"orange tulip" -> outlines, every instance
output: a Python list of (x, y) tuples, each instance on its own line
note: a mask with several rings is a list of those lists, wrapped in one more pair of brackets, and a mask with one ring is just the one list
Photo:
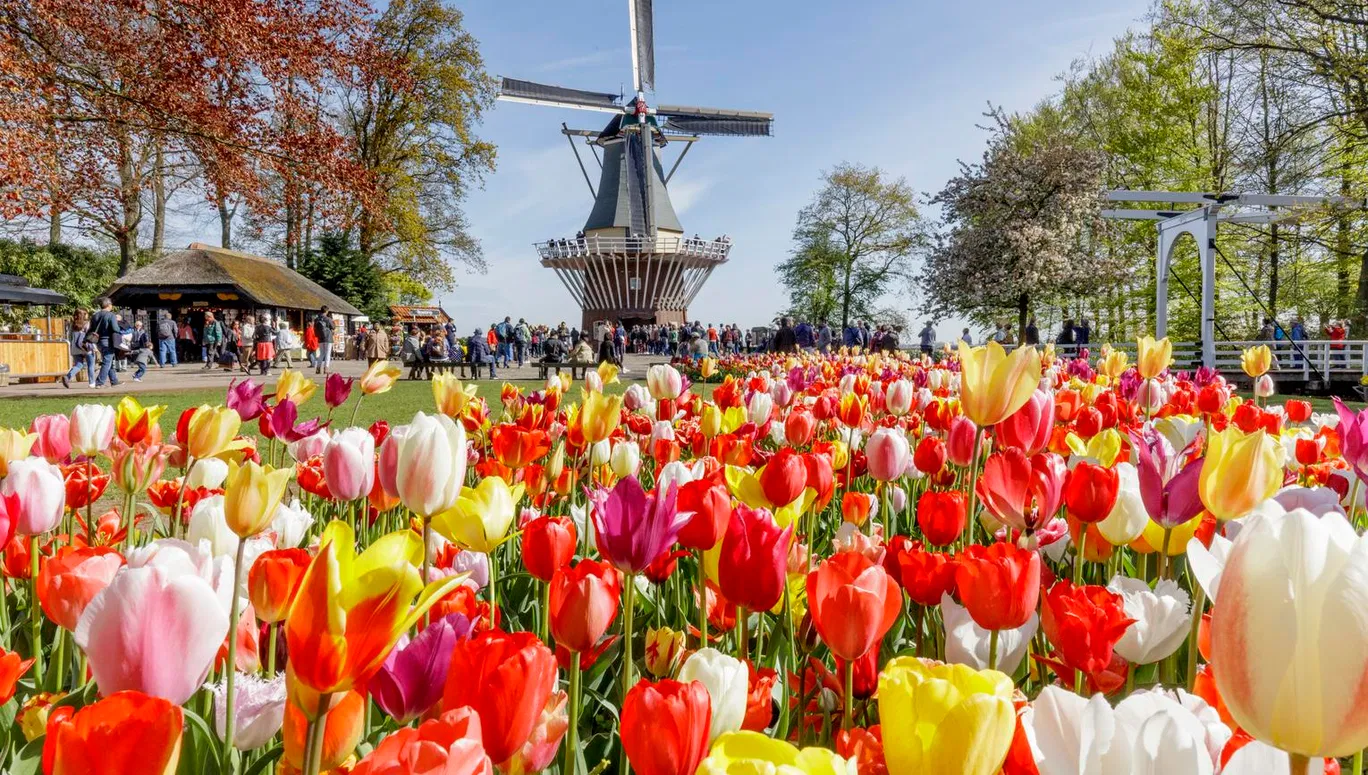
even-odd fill
[(147, 438), (160, 438), (160, 430), (157, 424), (161, 415), (166, 409), (165, 405), (144, 407), (132, 396), (124, 396), (117, 406), (115, 420), (115, 429), (117, 437), (128, 445), (135, 445)]
[[(331, 770), (344, 762), (352, 755), (364, 732), (365, 697), (356, 691), (348, 691), (325, 713), (324, 724), (321, 770)], [(284, 757), (295, 769), (304, 770), (304, 752), (308, 723), (307, 715), (290, 700), (286, 705), (282, 729), (282, 736), (284, 743)]]
[(538, 460), (550, 452), (550, 440), (548, 434), (541, 430), (528, 430), (516, 425), (501, 424), (493, 428), (490, 433), (490, 439), (495, 457), (506, 466), (513, 469), (518, 469)]
[(75, 549), (66, 546), (43, 564), (39, 572), (37, 588), (40, 606), (49, 619), (68, 631), (74, 631), (79, 617), (91, 600), (111, 582), (115, 574), (124, 564), (124, 559), (115, 549), (100, 547)]
[(131, 773), (167, 775), (176, 771), (180, 755), (183, 718), (180, 708), (164, 699), (153, 697), (134, 691), (121, 691), (74, 712), (68, 705), (52, 710), (43, 747), (43, 772), (47, 775), (124, 775)]
[(855, 552), (841, 552), (824, 561), (806, 577), (806, 589), (813, 623), (822, 639), (836, 656), (847, 661), (859, 660), (879, 643), (897, 619), (902, 607), (902, 595), (897, 583), (881, 566)]
[(493, 772), (492, 764), (483, 748), (480, 717), (467, 706), (447, 712), (414, 728), (402, 728), (387, 737), (351, 771), (353, 775), (407, 775), (411, 773), (462, 773), (468, 775), (488, 775)]
[[(320, 551), (306, 570), (283, 627), (290, 649), (290, 668), (298, 683), (316, 693), (337, 693), (362, 685), (376, 672), (403, 632), (408, 631), (433, 603), (463, 581), (464, 575), (449, 576), (424, 588), (416, 566), (423, 558), (423, 541), (414, 531), (399, 531), (382, 537), (358, 556), (354, 555), (355, 535), (349, 524), (335, 520), (323, 532)], [(316, 704), (300, 702), (301, 710), (317, 712)], [(421, 591), (416, 604), (410, 605)]]
[(0, 648), (0, 706), (8, 702), (14, 695), (17, 687), (17, 683), (34, 663), (34, 659), (22, 659), (17, 652), (7, 652)]
[(267, 551), (258, 556), (250, 569), (247, 580), (248, 595), (259, 619), (270, 625), (284, 620), (311, 560), (309, 553), (302, 548)]

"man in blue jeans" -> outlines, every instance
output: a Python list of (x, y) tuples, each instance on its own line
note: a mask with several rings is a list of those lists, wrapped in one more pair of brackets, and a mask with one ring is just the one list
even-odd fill
[(120, 384), (113, 368), (115, 356), (115, 340), (119, 333), (118, 321), (112, 309), (112, 301), (106, 297), (97, 300), (100, 310), (93, 315), (89, 330), (98, 337), (98, 346), (101, 356), (101, 362), (94, 388), (103, 388), (107, 382), (111, 387)]
[(176, 345), (177, 327), (169, 312), (164, 310), (156, 325), (158, 365), (164, 368), (168, 363), (173, 367), (178, 365)]

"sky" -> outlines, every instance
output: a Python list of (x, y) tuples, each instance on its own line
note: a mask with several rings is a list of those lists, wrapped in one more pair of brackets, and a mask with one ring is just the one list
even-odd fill
[[(1146, 11), (1148, 0), (1068, 0), (936, 2), (769, 0), (655, 0), (656, 91), (647, 102), (767, 111), (776, 116), (773, 138), (706, 137), (691, 151), (670, 185), (671, 199), (687, 234), (732, 236), (731, 260), (716, 270), (688, 312), (702, 322), (764, 325), (788, 303), (773, 267), (789, 254), (796, 212), (813, 198), (823, 171), (843, 161), (879, 167), (921, 192), (934, 193), (958, 171), (958, 161), (979, 159), (987, 134), (976, 127), (989, 103), (1023, 111), (1058, 89), (1057, 77), (1075, 58), (1100, 55)], [(480, 134), (498, 146), (498, 167), (464, 205), (489, 266), (486, 274), (459, 274), (457, 288), (439, 300), (461, 325), (487, 324), (506, 316), (576, 326), (579, 309), (553, 272), (540, 266), (532, 243), (576, 234), (593, 204), (561, 126), (599, 130), (609, 115), (500, 101), (487, 115)], [(491, 74), (595, 91), (631, 92), (628, 5), (622, 0), (581, 0), (577, 3), (478, 1), (460, 5)], [(963, 321), (939, 321), (940, 336), (956, 334)], [(900, 299), (896, 305), (916, 317), (915, 300)], [(597, 164), (583, 155), (597, 187)], [(667, 166), (682, 143), (664, 150)]]

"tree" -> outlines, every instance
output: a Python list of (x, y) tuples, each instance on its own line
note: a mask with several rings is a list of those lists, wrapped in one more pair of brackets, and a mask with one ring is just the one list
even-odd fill
[(316, 248), (304, 251), (299, 260), (299, 272), (347, 301), (373, 319), (387, 319), (389, 298), (380, 273), (371, 261), (353, 245), (349, 234), (342, 231), (332, 231), (321, 234)]
[(96, 297), (102, 294), (117, 277), (118, 255), (107, 252), (62, 244), (41, 244), (27, 240), (19, 241), (0, 238), (0, 273), (25, 277), (33, 286), (54, 290), (70, 298), (75, 306), (89, 308)]
[(926, 225), (915, 205), (915, 194), (905, 179), (887, 180), (880, 169), (844, 163), (823, 174), (823, 185), (810, 204), (799, 212), (794, 233), (796, 246), (792, 257), (777, 266), (778, 275), (788, 290), (795, 312), (824, 317), (838, 315), (843, 326), (872, 312), (872, 305), (895, 286), (895, 280), (906, 276), (907, 261), (926, 240)]
[(438, 0), (394, 0), (376, 22), (366, 47), (385, 67), (363, 69), (343, 97), (342, 121), (358, 165), (369, 171), (376, 184), (380, 206), (371, 209), (360, 202), (353, 213), (358, 250), (388, 273), (401, 273), (434, 291), (452, 287), (452, 263), (482, 270), (484, 266), (478, 242), (469, 232), (461, 204), (468, 190), (494, 167), (495, 146), (476, 137), (473, 130), (494, 96), (493, 81), (485, 72), (475, 39), (462, 28), (462, 13)]
[(1124, 266), (1110, 260), (1107, 253), (1090, 251), (1089, 244), (1106, 226), (1100, 216), (1104, 156), (1081, 147), (1059, 132), (1047, 132), (1036, 139), (1022, 122), (1014, 123), (1000, 113), (993, 113), (996, 123), (988, 150), (979, 164), (961, 163), (961, 170), (932, 201), (941, 205), (948, 232), (941, 236), (924, 265), (922, 281), (927, 297), (926, 309), (935, 315), (963, 314), (985, 323), (1007, 311), (1015, 311), (1023, 335), (1034, 303), (1067, 299), (1069, 295), (1095, 292), (1123, 275)]

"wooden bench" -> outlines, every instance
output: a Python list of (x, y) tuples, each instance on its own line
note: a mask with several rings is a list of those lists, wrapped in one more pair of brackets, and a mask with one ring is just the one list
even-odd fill
[(558, 362), (546, 362), (538, 361), (534, 363), (538, 369), (539, 379), (544, 381), (553, 370), (556, 374), (560, 374), (563, 369), (568, 369), (571, 373), (573, 379), (583, 379), (587, 371), (592, 367), (588, 364), (582, 363)]
[(462, 361), (416, 361), (410, 363), (409, 380), (430, 379), (438, 373), (458, 372), (458, 376), (462, 379), (479, 379), (482, 368), (485, 364)]

